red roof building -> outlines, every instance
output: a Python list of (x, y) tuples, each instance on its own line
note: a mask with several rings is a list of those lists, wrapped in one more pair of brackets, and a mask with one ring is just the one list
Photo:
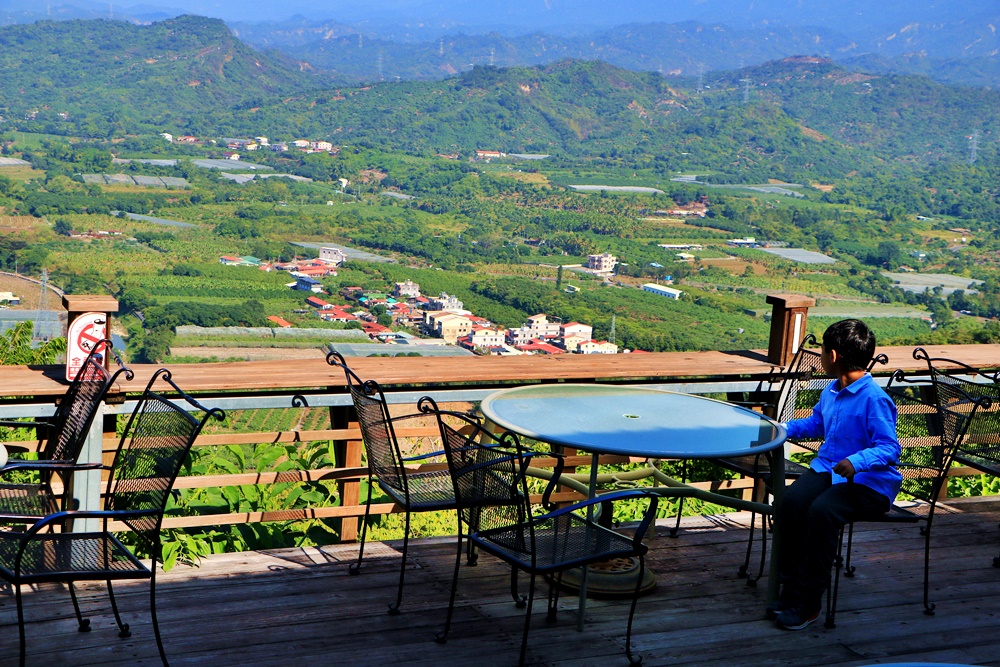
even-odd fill
[(276, 316), (268, 316), (266, 319), (277, 325), (284, 328), (289, 328), (294, 326), (287, 321), (280, 317)]

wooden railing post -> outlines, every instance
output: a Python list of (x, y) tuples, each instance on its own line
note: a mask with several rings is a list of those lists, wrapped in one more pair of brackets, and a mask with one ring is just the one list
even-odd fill
[(783, 366), (787, 365), (797, 352), (806, 333), (806, 324), (809, 307), (815, 306), (815, 299), (800, 295), (782, 294), (766, 296), (766, 302), (773, 306), (768, 351), (768, 358), (771, 363)]
[[(362, 463), (362, 441), (358, 440), (334, 441), (335, 466), (339, 468), (350, 467), (360, 467)], [(358, 429), (359, 425), (353, 406), (330, 406), (331, 429)], [(341, 507), (356, 507), (360, 505), (360, 481), (340, 481), (338, 485)], [(341, 543), (352, 542), (356, 541), (358, 536), (358, 517), (342, 517), (340, 521), (339, 533)], [(373, 492), (369, 489), (369, 494)]]

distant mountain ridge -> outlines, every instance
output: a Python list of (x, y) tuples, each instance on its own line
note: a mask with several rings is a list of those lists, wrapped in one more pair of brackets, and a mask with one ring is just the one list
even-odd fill
[(160, 21), (181, 11), (218, 12), (241, 40), (261, 50), (273, 49), (355, 81), (442, 78), (478, 65), (519, 66), (546, 64), (568, 57), (589, 60), (600, 59), (622, 67), (692, 75), (699, 70), (737, 69), (800, 53), (823, 55), (851, 67), (871, 67), (882, 73), (920, 73), (947, 83), (1000, 89), (1000, 8), (994, 0), (965, 0), (961, 3), (851, 0), (678, 0), (668, 4), (652, 0), (634, 0), (610, 13), (602, 0), (443, 0), (437, 3), (387, 0), (376, 5), (349, 0), (332, 4), (318, 0), (291, 0), (278, 4), (264, 0), (216, 0), (208, 5), (194, 0), (164, 0), (163, 5), (97, 2), (93, 0), (41, 3), (34, 0), (0, 0), (0, 25), (49, 19), (114, 18), (136, 22)]
[(966, 136), (979, 132), (981, 160), (996, 159), (1000, 122), (1000, 92), (947, 87), (924, 77), (856, 73), (818, 56), (790, 57), (735, 71), (713, 72), (699, 89), (697, 78), (634, 71), (603, 62), (566, 59), (545, 65), (507, 68), (479, 66), (448, 79), (335, 86), (302, 71), (305, 65), (247, 47), (218, 20), (182, 17), (144, 27), (109, 21), (46, 22), (0, 28), (0, 96), (3, 128), (104, 138), (163, 132), (213, 137), (266, 135), (275, 139), (324, 138), (340, 146), (374, 146), (417, 153), (448, 153), (490, 149), (510, 153), (531, 152), (623, 162), (654, 161), (663, 179), (682, 173), (712, 171), (716, 180), (761, 182), (769, 178), (828, 180), (859, 169), (882, 169), (880, 165), (937, 164), (963, 161)]

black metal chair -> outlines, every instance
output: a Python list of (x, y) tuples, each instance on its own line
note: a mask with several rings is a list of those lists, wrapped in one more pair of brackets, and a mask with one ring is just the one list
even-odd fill
[[(534, 514), (526, 478), (531, 453), (526, 451), (513, 433), (492, 434), (473, 421), (452, 413), (446, 413), (463, 421), (461, 430), (448, 423), (438, 411), (438, 418), (459, 513), (459, 531), (463, 523), (471, 530), (469, 540), (480, 549), (511, 565), (513, 572), (524, 571), (530, 578), (520, 653), (520, 665), (524, 664), (537, 575), (549, 578), (548, 621), (554, 622), (562, 573), (566, 570), (616, 558), (636, 557), (639, 562), (638, 575), (628, 617), (625, 650), (631, 665), (641, 664), (641, 657), (633, 655), (631, 648), (632, 623), (643, 577), (646, 546), (640, 541), (656, 515), (657, 495), (636, 489), (609, 493), (553, 511), (548, 500), (562, 469), (561, 460), (548, 484), (542, 500), (547, 513)], [(633, 498), (647, 498), (648, 506), (633, 536), (621, 534), (576, 513), (592, 505)], [(446, 624), (436, 641), (444, 643), (450, 630), (462, 551), (459, 545)]]
[[(81, 465), (76, 462), (86, 441), (92, 424), (108, 391), (123, 372), (130, 381), (133, 377), (133, 371), (126, 367), (114, 351), (110, 339), (98, 342), (86, 358), (75, 378), (59, 401), (56, 412), (49, 420), (42, 422), (0, 421), (0, 426), (15, 428), (33, 427), (47, 435), (39, 449), (39, 461), (11, 460), (0, 471), (0, 480), (12, 472), (37, 472), (37, 483), (0, 483), (0, 522), (32, 523), (60, 509), (69, 509), (68, 494), (71, 490), (70, 479), (74, 471), (100, 468), (100, 464)], [(111, 373), (103, 365), (108, 354), (117, 362), (118, 369)], [(63, 486), (62, 494), (55, 492), (52, 483), (57, 477)]]
[[(1000, 371), (990, 373), (969, 366), (961, 362), (944, 358), (930, 358), (925, 349), (917, 347), (913, 352), (913, 359), (926, 361), (934, 386), (955, 386), (966, 395), (989, 402), (979, 406), (967, 427), (965, 438), (957, 444), (954, 458), (955, 462), (993, 476), (1000, 476)], [(932, 391), (932, 397), (941, 408), (948, 408), (949, 393)], [(1000, 556), (993, 558), (993, 565), (1000, 568)]]
[[(177, 387), (166, 368), (154, 373), (126, 425), (109, 474), (104, 510), (66, 510), (43, 517), (24, 532), (0, 532), (0, 576), (15, 588), (20, 638), (20, 665), (25, 665), (25, 627), (21, 587), (47, 582), (68, 583), (80, 631), (90, 631), (90, 621), (82, 617), (74, 586), (77, 581), (106, 581), (112, 609), (122, 639), (130, 636), (129, 624), (122, 623), (111, 582), (126, 579), (149, 579), (151, 618), (162, 663), (168, 665), (157, 620), (155, 597), (156, 561), (161, 559), (160, 527), (171, 488), (196, 437), (209, 418), (224, 419), (223, 411), (204, 407)], [(89, 519), (100, 521), (100, 529), (83, 532), (47, 530), (53, 527), (68, 528), (69, 524)], [(166, 382), (189, 407), (185, 408), (153, 389), (158, 380)], [(136, 549), (129, 549), (112, 530), (120, 530), (111, 521), (120, 523), (135, 534)], [(153, 560), (148, 568), (134, 553), (147, 553)], [(186, 409), (202, 410), (203, 416), (197, 420)]]
[[(372, 500), (373, 480), (388, 497), (404, 509), (405, 517), (402, 559), (396, 600), (389, 605), (389, 614), (394, 615), (399, 613), (405, 576), (410, 527), (410, 513), (415, 512), (456, 509), (456, 502), (450, 477), (447, 469), (419, 472), (407, 468), (407, 464), (437, 456), (443, 456), (443, 450), (405, 458), (401, 452), (394, 425), (402, 421), (415, 418), (428, 418), (424, 412), (391, 418), (384, 394), (379, 384), (373, 380), (363, 381), (347, 366), (343, 356), (334, 351), (327, 356), (327, 363), (344, 370), (360, 426), (367, 456), (369, 489), (364, 520), (361, 527), (360, 549), (357, 562), (351, 565), (349, 570), (352, 575), (358, 574), (362, 563)], [(470, 551), (469, 558), (470, 564), (475, 563), (475, 555)]]
[[(763, 406), (765, 412), (781, 423), (809, 416), (819, 399), (820, 393), (829, 385), (833, 378), (826, 374), (822, 367), (820, 352), (805, 346), (817, 344), (814, 334), (807, 334), (783, 376), (781, 386), (773, 404)], [(755, 481), (755, 495), (762, 498), (771, 490), (770, 459), (772, 452), (760, 455), (726, 458), (713, 461), (720, 466)], [(749, 574), (749, 570), (757, 520), (756, 514), (752, 514), (745, 559), (738, 571), (738, 576), (746, 578), (748, 585), (753, 586), (762, 577), (766, 559), (767, 545), (767, 520), (763, 517), (761, 523), (761, 555), (756, 576)], [(786, 479), (793, 479), (802, 475), (808, 468), (796, 461), (786, 460)], [(818, 450), (821, 441), (792, 441), (797, 445), (814, 452)], [(885, 364), (889, 360), (885, 354), (879, 354), (873, 358), (867, 370), (871, 371), (877, 363)]]
[[(897, 499), (886, 514), (864, 520), (881, 523), (922, 523), (921, 531), (924, 541), (923, 601), (925, 615), (933, 615), (935, 607), (929, 600), (929, 580), (932, 525), (937, 504), (957, 447), (978, 410), (989, 405), (988, 400), (970, 396), (956, 386), (934, 382), (929, 386), (907, 379), (902, 371), (896, 370), (886, 390), (897, 407), (897, 434), (901, 447), (900, 460), (896, 466), (903, 478), (901, 492), (905, 499)], [(827, 599), (826, 627), (834, 628), (841, 568), (845, 577), (852, 577), (856, 569), (850, 564), (853, 541), (853, 523), (841, 530), (840, 544), (834, 565), (830, 590)], [(928, 389), (937, 393), (944, 407), (940, 407), (928, 398)], [(847, 533), (846, 556), (844, 561), (844, 537)], [(918, 502), (904, 505), (906, 497)]]

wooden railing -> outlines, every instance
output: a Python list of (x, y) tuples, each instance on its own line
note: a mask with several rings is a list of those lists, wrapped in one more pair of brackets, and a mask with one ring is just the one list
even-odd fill
[[(359, 480), (368, 473), (362, 464), (362, 437), (353, 415), (342, 372), (320, 359), (170, 366), (176, 382), (187, 391), (197, 394), (201, 403), (229, 410), (291, 409), (293, 396), (303, 396), (311, 409), (321, 408), (329, 412), (329, 428), (247, 433), (206, 433), (195, 442), (198, 448), (266, 443), (306, 443), (326, 440), (335, 442), (335, 465), (321, 469), (203, 475), (179, 478), (176, 487), (186, 489), (331, 480), (338, 482), (340, 506), (250, 513), (212, 514), (168, 518), (165, 527), (191, 527), (318, 518), (339, 518), (342, 540), (356, 539), (357, 518), (365, 513), (359, 502)], [(583, 382), (637, 384), (697, 394), (767, 393), (776, 391), (780, 366), (770, 363), (763, 351), (709, 352), (613, 355), (565, 355), (557, 357), (363, 358), (349, 360), (359, 376), (378, 380), (386, 389), (389, 402), (410, 413), (419, 396), (430, 395), (441, 404), (467, 408), (500, 387), (533, 382)], [(53, 399), (65, 391), (61, 367), (13, 367), (0, 367), (0, 418), (44, 416), (53, 412)], [(135, 366), (135, 380), (117, 385), (105, 408), (105, 419), (97, 421), (82, 460), (109, 463), (117, 443), (115, 432), (119, 414), (128, 414), (156, 366)], [(1000, 345), (929, 347), (930, 356), (956, 358), (980, 368), (1000, 364)], [(884, 381), (892, 368), (918, 372), (925, 368), (912, 358), (912, 347), (879, 348), (890, 357)], [(75, 494), (84, 508), (100, 506), (100, 478), (81, 479)], [(697, 486), (711, 490), (740, 489), (749, 494), (752, 481), (737, 479), (703, 482)], [(429, 422), (399, 430), (402, 438), (435, 438), (436, 426)], [(392, 504), (377, 504), (371, 510), (380, 515), (394, 511)], [(569, 466), (588, 464), (589, 455), (569, 458)], [(623, 457), (605, 457), (601, 463), (625, 463)], [(952, 475), (976, 474), (972, 469), (955, 468)]]

